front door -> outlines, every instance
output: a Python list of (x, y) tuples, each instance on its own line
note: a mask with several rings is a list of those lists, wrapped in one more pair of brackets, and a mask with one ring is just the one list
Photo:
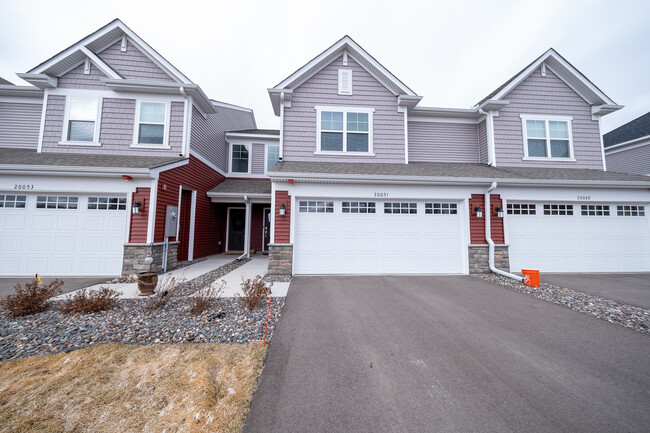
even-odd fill
[(246, 212), (244, 208), (229, 208), (228, 222), (228, 240), (227, 251), (244, 251), (245, 235), (245, 222)]
[(264, 217), (263, 242), (263, 246), (262, 251), (268, 251), (268, 245), (270, 242), (270, 235), (271, 217), (270, 208), (264, 208)]

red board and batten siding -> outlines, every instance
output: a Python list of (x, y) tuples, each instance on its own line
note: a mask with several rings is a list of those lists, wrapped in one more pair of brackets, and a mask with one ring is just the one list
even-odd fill
[[(144, 188), (138, 187), (132, 196), (132, 201), (131, 206), (137, 202), (142, 203), (138, 214), (131, 214), (130, 225), (129, 243), (147, 243), (147, 237), (149, 208), (150, 188)], [(130, 208), (126, 211), (131, 212)]]
[[(286, 244), (290, 243), (290, 232), (291, 210), (291, 198), (287, 191), (276, 191), (275, 200), (275, 230), (274, 243), (282, 244)], [(280, 217), (279, 213), (280, 207), (283, 203), (285, 206), (285, 215)]]
[[(490, 197), (491, 209), (485, 210), (485, 199), (483, 194), (472, 194), (469, 203), (469, 215), (471, 244), (480, 245), (487, 244), (485, 233), (485, 211), (491, 211), (491, 236), (495, 244), (503, 244), (505, 243), (503, 218), (498, 218), (494, 210), (497, 206), (503, 208), (499, 194), (492, 194)], [(483, 218), (477, 218), (474, 209), (475, 207), (480, 207), (483, 211)]]
[(197, 191), (194, 236), (194, 259), (221, 252), (223, 247), (218, 245), (222, 238), (218, 223), (219, 212), (217, 206), (213, 204), (205, 193), (226, 179), (220, 174), (193, 156), (190, 156), (188, 164), (160, 173), (158, 184), (158, 192), (154, 242), (163, 242), (166, 211), (166, 206), (178, 206), (179, 198), (179, 187)]

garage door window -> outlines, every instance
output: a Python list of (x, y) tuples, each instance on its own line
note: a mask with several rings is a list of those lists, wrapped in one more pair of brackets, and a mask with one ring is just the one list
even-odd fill
[(417, 203), (392, 202), (384, 203), (384, 214), (417, 214)]
[(26, 195), (0, 195), (0, 208), (25, 208), (26, 204)]
[(333, 213), (334, 206), (332, 201), (299, 201), (299, 212), (316, 213)]
[(88, 202), (88, 210), (126, 210), (126, 198), (112, 197), (89, 197)]
[(78, 197), (62, 196), (37, 196), (37, 203), (36, 207), (39, 209), (78, 209), (78, 203), (79, 199)]
[(376, 202), (342, 202), (342, 213), (370, 213), (374, 214), (376, 210)]
[(610, 207), (607, 205), (581, 205), (581, 215), (586, 216), (610, 216)]
[(507, 214), (512, 215), (536, 215), (536, 208), (535, 204), (530, 204), (509, 203), (507, 206)]
[(632, 205), (621, 205), (617, 207), (617, 216), (645, 216), (645, 210), (644, 206)]
[(457, 203), (425, 203), (425, 214), (444, 214), (448, 215), (451, 214), (457, 214)]
[(544, 211), (544, 215), (573, 215), (573, 205), (553, 204), (543, 204)]

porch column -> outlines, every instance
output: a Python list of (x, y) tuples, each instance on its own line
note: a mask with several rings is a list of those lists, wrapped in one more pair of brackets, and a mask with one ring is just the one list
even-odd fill
[(246, 207), (245, 210), (245, 240), (244, 245), (246, 258), (250, 258), (250, 249), (251, 249), (250, 245), (251, 239), (250, 241), (251, 223), (251, 212), (252, 206), (247, 196), (245, 194), (244, 199)]

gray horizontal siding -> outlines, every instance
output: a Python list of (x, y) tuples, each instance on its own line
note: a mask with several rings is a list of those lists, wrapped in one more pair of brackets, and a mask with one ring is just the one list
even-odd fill
[(632, 173), (635, 174), (650, 175), (650, 144), (644, 146), (622, 151), (612, 154), (606, 156), (606, 161), (607, 171)]
[(25, 148), (37, 148), (40, 129), (40, 125), (42, 110), (42, 104), (7, 102), (0, 102), (0, 147)]
[(164, 70), (159, 67), (137, 48), (132, 43), (128, 43), (126, 52), (121, 52), (121, 40), (99, 53), (99, 57), (112, 68), (126, 78), (132, 80), (167, 82), (175, 82)]
[(479, 158), (479, 162), (482, 163), (487, 164), (488, 160), (487, 135), (486, 120), (484, 120), (478, 124), (478, 136)]
[[(377, 162), (394, 163), (403, 162), (405, 153), (403, 113), (397, 112), (397, 97), (393, 94), (348, 56), (348, 66), (343, 66), (341, 56), (294, 90), (292, 97), (291, 107), (284, 110), (283, 159), (287, 161)], [(355, 157), (351, 155), (332, 156), (314, 155), (316, 148), (316, 112), (314, 107), (318, 105), (346, 106), (374, 108), (373, 149), (376, 157)], [(338, 68), (353, 69), (353, 96), (338, 95)]]
[(115, 155), (152, 156), (178, 156), (182, 151), (182, 137), (184, 110), (184, 102), (172, 102), (171, 107), (169, 133), (169, 145), (172, 149), (151, 149), (131, 148), (134, 138), (136, 101), (132, 99), (110, 98), (103, 98), (100, 128), (100, 139), (101, 147), (69, 146), (59, 144), (62, 138), (65, 109), (65, 97), (51, 94), (48, 99), (42, 151), (56, 153), (94, 154)]
[(409, 161), (440, 162), (464, 162), (475, 163), (479, 161), (477, 124), (408, 121)]
[[(565, 168), (603, 169), (599, 126), (597, 121), (591, 120), (591, 106), (547, 68), (545, 78), (538, 69), (501, 99), (507, 100), (511, 103), (499, 111), (499, 116), (494, 118), (495, 148), (497, 165), (506, 166), (529, 166)], [(519, 114), (559, 115), (573, 117), (572, 128), (575, 163), (548, 161), (524, 161), (522, 121)]]
[(89, 89), (105, 90), (107, 89), (103, 82), (99, 80), (103, 78), (108, 78), (93, 64), (91, 64), (90, 72), (88, 75), (84, 74), (84, 63), (83, 63), (59, 78), (58, 83), (58, 88)]
[(252, 146), (252, 151), (251, 174), (264, 174), (265, 162), (265, 144), (253, 143)]
[(254, 116), (252, 112), (222, 107), (217, 107), (217, 113), (209, 115), (205, 119), (195, 107), (193, 107), (192, 123), (191, 130), (191, 149), (196, 151), (225, 172), (227, 169), (227, 158), (228, 152), (225, 137), (225, 131), (243, 130), (255, 128)]

